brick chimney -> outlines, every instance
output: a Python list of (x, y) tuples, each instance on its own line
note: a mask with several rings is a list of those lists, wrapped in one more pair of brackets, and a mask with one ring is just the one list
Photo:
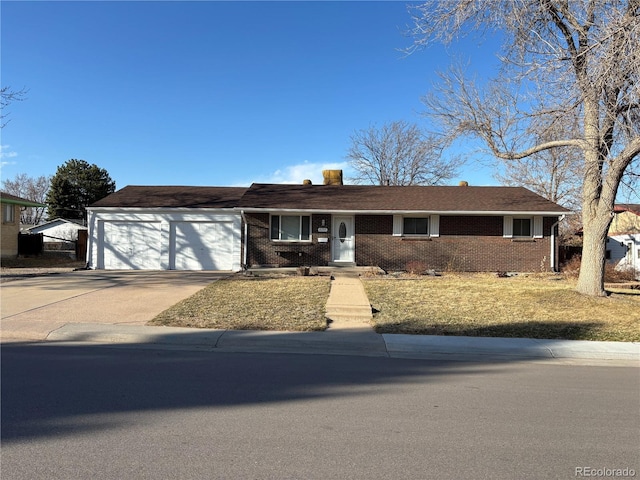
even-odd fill
[(342, 170), (323, 170), (322, 172), (324, 180), (324, 185), (343, 185), (343, 178)]

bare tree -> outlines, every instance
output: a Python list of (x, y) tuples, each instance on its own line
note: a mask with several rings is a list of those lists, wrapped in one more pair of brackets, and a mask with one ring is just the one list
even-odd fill
[(358, 130), (351, 137), (351, 144), (347, 156), (351, 165), (357, 173), (354, 179), (355, 183), (367, 183), (379, 185), (437, 185), (453, 177), (459, 164), (457, 160), (444, 161), (441, 157), (442, 150), (433, 137), (426, 137), (417, 125), (401, 121), (394, 121), (379, 128), (372, 126), (365, 130)]
[(7, 86), (0, 89), (0, 108), (2, 111), (0, 114), (0, 128), (3, 128), (10, 121), (6, 119), (8, 114), (5, 110), (12, 102), (19, 101), (23, 101), (26, 97), (27, 90), (23, 88), (23, 89), (16, 91)]
[[(20, 173), (12, 180), (6, 179), (2, 181), (2, 189), (6, 192), (39, 203), (45, 203), (50, 184), (51, 176), (30, 177), (25, 173)], [(43, 221), (46, 208), (46, 207), (21, 207), (21, 216), (20, 223), (26, 225), (30, 224), (37, 225)]]
[[(558, 147), (539, 152), (527, 157), (506, 161), (502, 161), (495, 178), (505, 185), (514, 186), (524, 186), (550, 200), (574, 211), (580, 211), (582, 179), (580, 174), (584, 159), (579, 149), (567, 147)], [(553, 141), (568, 136), (567, 130), (571, 130), (574, 137), (576, 125), (553, 125), (549, 127), (543, 127), (537, 136), (536, 143), (543, 143)]]
[[(640, 0), (459, 0), (455, 2), (444, 0), (429, 2), (414, 9), (414, 51), (438, 40), (447, 43), (471, 30), (501, 32), (504, 40), (501, 62), (502, 68), (497, 77), (480, 89), (459, 70), (453, 69), (442, 75), (442, 84), (424, 99), (429, 114), (449, 136), (457, 137), (470, 135), (482, 139), (495, 156), (506, 161), (521, 159), (555, 148), (574, 148), (580, 150), (583, 160), (579, 172), (582, 188), (583, 256), (577, 291), (589, 295), (604, 296), (605, 244), (618, 188), (625, 172), (640, 153)], [(539, 139), (539, 124), (552, 125), (574, 119), (579, 125), (577, 132), (552, 140)]]
[(503, 172), (496, 173), (495, 178), (505, 185), (514, 186), (523, 186), (550, 200), (574, 211), (579, 211), (580, 205), (581, 182), (578, 169), (574, 168), (583, 160), (577, 157), (573, 151), (563, 151), (559, 148), (552, 150), (546, 151), (534, 156), (507, 162)]

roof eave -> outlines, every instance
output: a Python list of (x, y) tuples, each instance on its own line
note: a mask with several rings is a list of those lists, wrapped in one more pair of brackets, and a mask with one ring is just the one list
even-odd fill
[(547, 211), (525, 210), (512, 211), (504, 210), (489, 211), (473, 210), (363, 210), (345, 209), (346, 210), (333, 209), (277, 208), (238, 207), (238, 210), (242, 210), (246, 213), (307, 213), (316, 214), (327, 213), (344, 214), (391, 215), (426, 214), (453, 215), (495, 215), (499, 216), (510, 215), (536, 215), (549, 216), (572, 215), (574, 212), (564, 210), (560, 211)]
[(8, 198), (2, 197), (0, 202), (7, 204), (11, 204), (28, 207), (46, 207), (46, 204), (25, 200), (16, 200)]
[(223, 211), (230, 213), (236, 212), (236, 207), (135, 207), (129, 206), (125, 207), (117, 206), (93, 206), (85, 208), (87, 211), (96, 213), (107, 212), (139, 212), (141, 211), (157, 213), (168, 212), (200, 212)]

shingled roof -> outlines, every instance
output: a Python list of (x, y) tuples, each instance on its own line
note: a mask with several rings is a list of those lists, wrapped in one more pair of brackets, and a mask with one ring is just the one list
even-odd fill
[(555, 216), (570, 212), (566, 209), (522, 187), (485, 187), (403, 186), (332, 185), (253, 184), (248, 189), (243, 187), (145, 186), (128, 186), (93, 204), (91, 208), (113, 207), (118, 208), (236, 208), (248, 211), (269, 211), (354, 212), (401, 212), (500, 213), (543, 213)]
[(120, 190), (94, 203), (89, 207), (150, 208), (231, 208), (236, 207), (240, 199), (247, 189), (246, 187), (213, 187), (191, 186), (126, 186)]
[(242, 197), (238, 206), (248, 211), (275, 210), (333, 211), (356, 212), (409, 212), (414, 211), (464, 213), (482, 212), (487, 213), (511, 213), (526, 212), (559, 215), (570, 211), (522, 187), (423, 186), (376, 186), (354, 185), (294, 185), (272, 184), (253, 184)]

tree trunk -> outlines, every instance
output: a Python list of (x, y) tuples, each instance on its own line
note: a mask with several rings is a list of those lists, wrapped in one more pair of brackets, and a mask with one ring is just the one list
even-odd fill
[(604, 273), (606, 257), (606, 243), (608, 230), (611, 219), (597, 218), (591, 218), (583, 224), (583, 245), (581, 265), (577, 286), (577, 291), (583, 294), (593, 296), (606, 296), (606, 292), (604, 288)]

